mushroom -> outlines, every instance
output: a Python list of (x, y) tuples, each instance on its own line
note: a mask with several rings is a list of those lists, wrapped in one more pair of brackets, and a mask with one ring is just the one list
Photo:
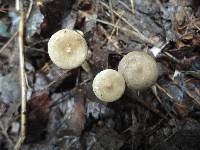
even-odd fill
[(59, 67), (63, 69), (73, 69), (80, 66), (86, 60), (87, 54), (88, 49), (87, 44), (85, 40), (82, 35), (78, 32), (70, 29), (62, 29), (53, 34), (50, 39), (48, 43), (48, 53), (50, 57), (51, 60)]
[(144, 52), (138, 51), (133, 51), (124, 56), (120, 62), (118, 67), (118, 71), (122, 74), (125, 80), (127, 87), (132, 90), (140, 90), (145, 89), (153, 85), (156, 81), (158, 77), (158, 69), (157, 64), (153, 57)]
[(118, 100), (123, 94), (125, 90), (125, 82), (123, 76), (118, 72), (112, 69), (107, 69), (102, 71), (96, 75), (93, 81), (93, 90), (96, 96), (101, 100), (107, 102), (112, 102)]

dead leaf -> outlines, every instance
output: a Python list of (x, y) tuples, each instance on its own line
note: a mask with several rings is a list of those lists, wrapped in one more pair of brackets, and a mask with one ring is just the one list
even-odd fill
[(84, 99), (84, 95), (82, 90), (81, 89), (77, 89), (76, 91), (75, 89), (74, 95), (75, 93), (75, 98), (74, 107), (71, 113), (70, 118), (69, 120), (68, 118), (69, 125), (71, 129), (72, 129), (74, 133), (80, 135), (82, 131), (84, 128), (85, 122), (86, 122), (85, 118), (85, 114)]
[(49, 95), (48, 91), (44, 90), (45, 91), (39, 91), (35, 92), (32, 96), (32, 98), (28, 104), (27, 119), (27, 135), (26, 142), (30, 143), (31, 142), (35, 142), (40, 141), (45, 139), (46, 127), (48, 122), (49, 114), (49, 110), (50, 102)]

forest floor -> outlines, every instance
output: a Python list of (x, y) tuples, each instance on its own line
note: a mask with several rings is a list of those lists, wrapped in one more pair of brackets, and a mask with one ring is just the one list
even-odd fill
[[(14, 148), (25, 150), (138, 150), (199, 150), (200, 144), (200, 1), (196, 0), (34, 0), (23, 0), (24, 21), (16, 9), (18, 0), (0, 0), (0, 119), (0, 150), (10, 150)], [(160, 67), (158, 82), (151, 88), (133, 94), (128, 91), (117, 101), (109, 104), (103, 103), (92, 93), (92, 82), (95, 75), (102, 70), (109, 68), (117, 70), (118, 63), (125, 54), (135, 50), (145, 51), (152, 54)], [(82, 31), (87, 42), (89, 50), (88, 63), (86, 67), (69, 70), (64, 70), (55, 66), (50, 59), (47, 50), (47, 43), (52, 34), (63, 28), (67, 28)], [(21, 96), (21, 88), (25, 93), (27, 102), (26, 113), (21, 115), (20, 110), (24, 108)], [(20, 132), (21, 129), (27, 132), (24, 141)], [(21, 126), (20, 117), (26, 118), (26, 124)], [(21, 22), (21, 29), (25, 32), (23, 37), (19, 32), (19, 22)], [(25, 73), (24, 81), (20, 80), (22, 71)], [(19, 148), (15, 147), (20, 138), (24, 142), (18, 144)], [(22, 82), (25, 82), (25, 89), (23, 89)], [(24, 67), (19, 65), (25, 61)]]

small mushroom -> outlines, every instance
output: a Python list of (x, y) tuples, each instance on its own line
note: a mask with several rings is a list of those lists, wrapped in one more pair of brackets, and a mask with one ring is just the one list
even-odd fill
[(93, 90), (96, 96), (101, 100), (107, 102), (112, 102), (117, 100), (123, 95), (125, 88), (125, 82), (123, 76), (118, 72), (114, 70), (110, 69), (106, 69), (97, 74), (93, 81)]
[(48, 43), (48, 52), (51, 59), (57, 66), (63, 69), (73, 69), (80, 66), (86, 59), (88, 49), (87, 44), (85, 40), (81, 34), (76, 31), (68, 29), (62, 29), (53, 34), (50, 39)]
[(157, 64), (153, 57), (144, 52), (138, 51), (133, 51), (124, 56), (120, 62), (118, 67), (118, 71), (122, 74), (125, 80), (127, 87), (132, 90), (140, 90), (145, 89), (153, 85), (156, 81), (158, 77), (158, 69)]

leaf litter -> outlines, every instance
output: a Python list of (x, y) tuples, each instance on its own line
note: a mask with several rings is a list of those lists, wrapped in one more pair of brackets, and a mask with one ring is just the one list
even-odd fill
[[(147, 150), (166, 149), (182, 149), (193, 150), (198, 149), (200, 136), (199, 114), (200, 110), (200, 57), (199, 53), (200, 43), (200, 12), (200, 5), (199, 1), (175, 0), (155, 0), (146, 1), (136, 0), (114, 1), (98, 0), (94, 1), (88, 0), (67, 0), (36, 0), (31, 4), (29, 0), (23, 2), (25, 9), (30, 11), (25, 26), (24, 46), (25, 50), (25, 68), (28, 91), (27, 96), (27, 136), (25, 142), (22, 146), (23, 150), (70, 149), (86, 149), (90, 150), (123, 149)], [(0, 29), (0, 44), (2, 48), (0, 54), (0, 149), (12, 149), (19, 137), (20, 123), (20, 87), (18, 77), (18, 50), (16, 36), (19, 17), (15, 10), (15, 1), (9, 2), (0, 0), (0, 21), (2, 25)], [(142, 50), (153, 53), (160, 68), (160, 76), (155, 86), (139, 93), (133, 93), (127, 90), (124, 95), (119, 101), (109, 104), (105, 104), (99, 101), (92, 92), (92, 80), (97, 73), (107, 68), (117, 69), (118, 63), (124, 55), (133, 50)], [(84, 33), (89, 49), (89, 56), (85, 67), (67, 71), (58, 68), (51, 62), (47, 53), (47, 42), (51, 35), (58, 30), (66, 27), (71, 29), (80, 30)]]

